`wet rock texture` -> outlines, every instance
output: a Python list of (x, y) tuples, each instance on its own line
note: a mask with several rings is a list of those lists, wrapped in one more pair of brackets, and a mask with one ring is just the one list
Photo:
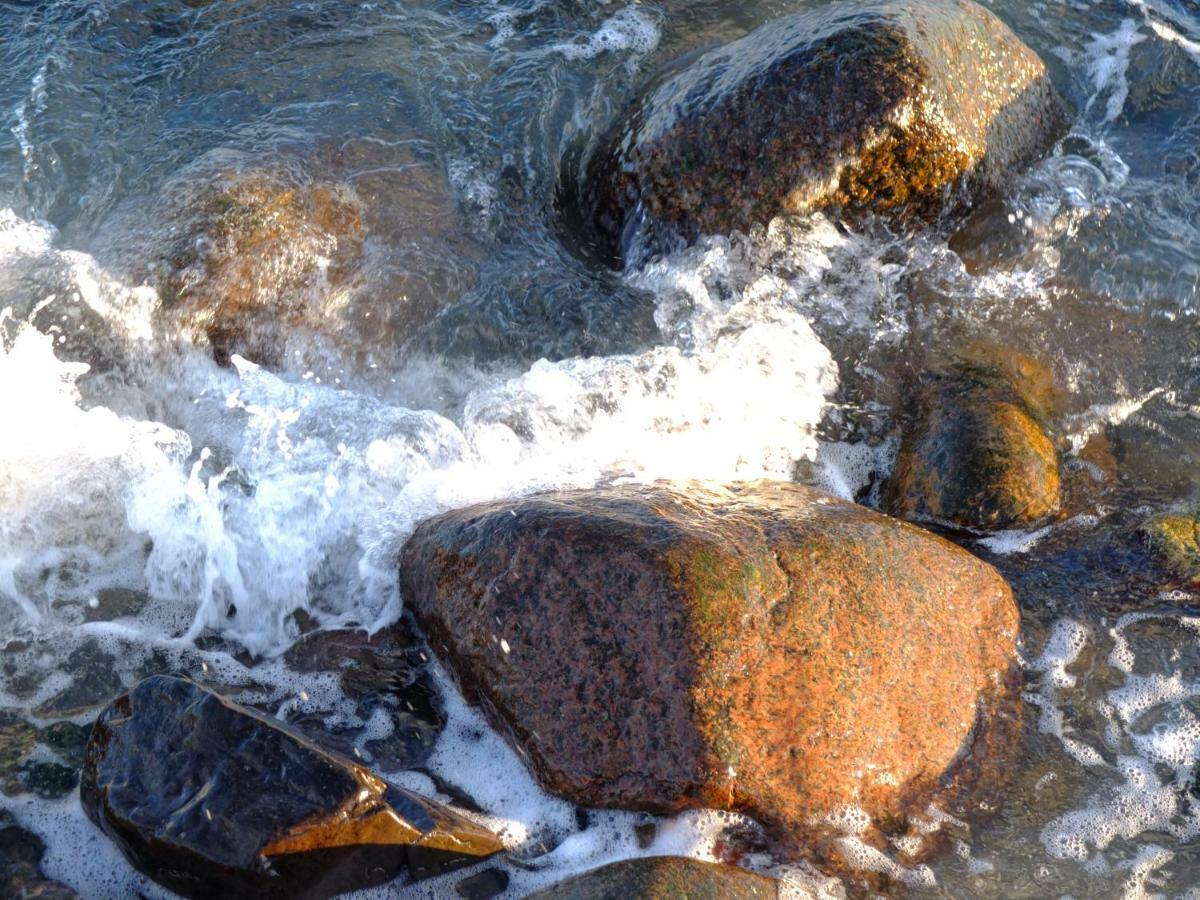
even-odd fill
[(406, 871), (413, 878), (425, 877), (488, 857), (502, 849), (494, 836), (443, 806), (387, 784), (357, 764), (325, 752), (279, 722), (237, 705), (186, 679), (154, 675), (112, 703), (100, 717), (91, 735), (81, 785), (81, 800), (87, 815), (115, 841), (135, 867), (183, 896), (329, 897), (343, 891), (384, 883)]
[(946, 367), (928, 372), (919, 380), (893, 472), (884, 492), (887, 511), (905, 518), (952, 526), (987, 530), (1034, 526), (1059, 514), (1062, 504), (1061, 457), (1046, 425), (1054, 397), (1050, 372), (1032, 359), (1011, 351), (992, 348), (973, 351)]
[(730, 44), (708, 52), (652, 87), (599, 143), (586, 167), (583, 205), (603, 256), (635, 262), (644, 254), (699, 235), (742, 230), (780, 214), (831, 208), (882, 212), (898, 220), (931, 219), (1003, 184), (1008, 177), (1042, 155), (1066, 129), (1066, 116), (1041, 60), (990, 12), (967, 0), (906, 0), (902, 2), (842, 3), (783, 17)]
[(1140, 531), (1150, 550), (1169, 570), (1173, 576), (1193, 587), (1200, 587), (1200, 519), (1191, 515), (1179, 513), (1169, 513), (1156, 516), (1142, 525)]
[(289, 160), (203, 159), (166, 185), (154, 208), (148, 241), (153, 258), (145, 276), (160, 292), (166, 322), (195, 338), (210, 342), (219, 360), (238, 352), (264, 364), (279, 365), (289, 335), (312, 333), (345, 351), (388, 359), (412, 332), (474, 283), (477, 273), (465, 229), (445, 173), (403, 147), (362, 140)]
[(906, 812), (964, 796), (996, 775), (984, 761), (1002, 757), (1015, 725), (1009, 710), (1018, 615), (1010, 590), (994, 569), (949, 543), (907, 524), (792, 483), (758, 482), (725, 487), (692, 483), (625, 486), (549, 494), (450, 512), (422, 524), (401, 551), (402, 592), (470, 699), (482, 706), (528, 758), (545, 788), (580, 804), (667, 813), (690, 807), (726, 808), (751, 814), (785, 845), (820, 831), (819, 818), (848, 803), (862, 807), (878, 823), (903, 830)]
[(62, 884), (46, 879), (40, 869), (40, 864), (45, 852), (45, 845), (39, 837), (19, 826), (9, 812), (0, 809), (0, 896), (14, 900), (78, 900), (76, 892)]
[[(390, 720), (392, 731), (385, 737), (368, 740), (362, 745), (374, 766), (393, 771), (416, 768), (426, 762), (445, 723), (445, 712), (429, 671), (429, 656), (408, 618), (372, 636), (361, 630), (318, 631), (307, 635), (290, 648), (283, 657), (289, 669), (300, 673), (335, 672), (344, 696), (355, 704), (355, 717), (368, 723), (381, 712)], [(347, 726), (329, 727), (327, 712), (295, 717), (289, 723), (303, 730), (324, 747), (350, 755), (361, 737), (362, 728)]]
[(618, 862), (587, 873), (531, 895), (530, 900), (625, 900), (636, 897), (642, 900), (676, 900), (681, 897), (690, 900), (774, 900), (779, 894), (777, 882), (772, 879), (733, 867), (674, 857), (656, 857)]

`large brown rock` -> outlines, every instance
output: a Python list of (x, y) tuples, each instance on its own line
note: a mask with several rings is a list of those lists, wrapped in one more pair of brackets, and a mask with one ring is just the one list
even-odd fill
[(708, 52), (653, 85), (600, 141), (586, 167), (582, 204), (602, 254), (616, 262), (708, 234), (742, 230), (780, 214), (831, 208), (877, 211), (901, 221), (914, 217), (930, 219), (972, 197), (1001, 187), (1009, 176), (1043, 154), (1067, 128), (1062, 105), (1041, 60), (992, 13), (968, 0), (878, 0), (831, 4), (778, 19), (729, 44)]
[(884, 491), (887, 511), (901, 517), (959, 527), (986, 530), (1035, 526), (1058, 515), (1062, 506), (1061, 456), (1046, 424), (1054, 402), (1051, 373), (1035, 361), (1015, 352), (989, 348), (986, 352), (976, 350), (942, 368), (924, 374), (915, 388), (909, 421), (904, 431), (894, 469)]
[(503, 849), (494, 835), (441, 805), (390, 785), (352, 761), (326, 752), (273, 718), (242, 707), (186, 679), (153, 675), (113, 702), (98, 719), (88, 745), (80, 793), (85, 812), (119, 847), (133, 865), (173, 891), (188, 897), (324, 897), (389, 881), (404, 872), (416, 879), (475, 862)]
[(734, 867), (675, 857), (652, 857), (622, 861), (596, 869), (533, 894), (527, 900), (655, 900), (773, 900), (779, 896), (778, 884), (775, 880)]
[(862, 808), (877, 823), (903, 830), (905, 813), (969, 795), (969, 787), (988, 780), (986, 762), (1009, 740), (1018, 614), (1010, 590), (995, 570), (952, 544), (912, 526), (792, 483), (760, 482), (723, 487), (693, 483), (614, 487), (549, 494), (450, 512), (421, 524), (401, 552), (402, 593), (471, 700), (480, 704), (528, 758), (545, 788), (581, 804), (669, 813), (693, 806), (741, 810), (760, 820), (778, 840), (799, 841), (821, 831), (820, 818), (848, 804)]

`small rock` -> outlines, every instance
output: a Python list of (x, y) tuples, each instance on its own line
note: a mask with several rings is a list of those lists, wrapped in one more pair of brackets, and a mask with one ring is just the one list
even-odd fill
[(1196, 587), (1200, 587), (1200, 519), (1189, 514), (1171, 513), (1156, 516), (1142, 525), (1140, 530), (1152, 553), (1168, 567), (1174, 576)]
[(894, 469), (885, 489), (884, 507), (894, 515), (919, 521), (984, 530), (1031, 527), (1057, 516), (1063, 504), (1059, 454), (1045, 421), (1054, 394), (1048, 370), (1018, 353), (992, 351), (985, 355), (975, 354), (922, 376), (916, 389), (910, 420), (904, 432)]
[[(387, 737), (368, 741), (364, 746), (372, 755), (374, 764), (393, 770), (417, 768), (427, 760), (445, 724), (445, 714), (440, 697), (429, 673), (429, 653), (408, 619), (404, 618), (395, 625), (372, 636), (361, 630), (320, 631), (307, 635), (291, 647), (284, 657), (287, 666), (297, 672), (331, 671), (338, 673), (340, 685), (348, 698), (356, 704), (358, 717), (366, 721), (381, 707), (392, 721), (393, 731)], [(341, 738), (346, 746), (339, 748), (348, 753), (356, 734), (331, 735), (318, 715), (312, 737), (322, 743)], [(292, 720), (294, 724), (306, 730), (304, 721)]]
[(828, 5), (776, 19), (734, 42), (708, 52), (668, 74), (642, 96), (591, 153), (581, 194), (582, 207), (602, 256), (615, 262), (638, 262), (640, 257), (706, 235), (746, 229), (778, 215), (830, 208), (876, 211), (897, 220), (934, 219), (975, 197), (998, 191), (1012, 175), (1043, 155), (1066, 129), (1066, 115), (1042, 61), (991, 12), (968, 0), (875, 1)]
[(501, 869), (489, 868), (457, 883), (455, 887), (456, 893), (466, 900), (489, 900), (500, 895), (507, 889), (509, 882), (509, 875)]
[(326, 752), (276, 720), (240, 706), (186, 679), (153, 675), (116, 700), (102, 713), (91, 735), (81, 787), (81, 801), (89, 817), (115, 841), (132, 864), (158, 882), (184, 896), (329, 897), (341, 892), (384, 883), (406, 871), (411, 878), (426, 877), (483, 859), (503, 849), (495, 836), (445, 807), (384, 782), (359, 765)]
[(573, 878), (531, 895), (528, 900), (627, 900), (633, 898), (652, 900), (768, 900), (779, 896), (778, 881), (734, 867), (676, 857), (651, 857), (614, 863)]
[(0, 777), (7, 777), (23, 762), (35, 745), (38, 734), (37, 729), (19, 716), (10, 712), (0, 712)]
[(452, 511), (420, 524), (401, 552), (402, 594), (468, 696), (527, 757), (544, 788), (577, 804), (664, 813), (699, 807), (731, 809), (756, 817), (780, 843), (798, 843), (822, 828), (821, 818), (846, 804), (862, 808), (880, 824), (904, 818), (903, 811), (988, 793), (1004, 776), (981, 761), (1003, 759), (1014, 730), (1016, 608), (1007, 585), (994, 569), (959, 548), (918, 528), (793, 483), (759, 482), (722, 487), (692, 483), (624, 486), (549, 494)]
[(35, 834), (20, 827), (7, 811), (0, 810), (0, 896), (16, 900), (79, 900), (76, 892), (62, 884), (46, 879), (39, 867), (45, 852), (44, 842)]

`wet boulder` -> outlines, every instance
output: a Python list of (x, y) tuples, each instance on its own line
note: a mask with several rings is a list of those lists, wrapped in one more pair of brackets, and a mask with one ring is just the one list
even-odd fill
[(133, 249), (119, 251), (134, 275), (157, 289), (161, 299), (160, 326), (209, 345), (220, 362), (237, 353), (276, 368), (311, 344), (330, 348), (364, 366), (392, 359), (412, 333), (476, 282), (476, 253), (444, 170), (404, 146), (365, 140), (262, 158), (228, 152), (202, 158), (163, 185), (157, 197), (128, 210), (109, 229), (117, 240)]
[(1153, 517), (1141, 526), (1140, 532), (1151, 552), (1164, 564), (1174, 577), (1194, 587), (1200, 587), (1200, 518), (1184, 513), (1167, 513)]
[(781, 214), (833, 209), (849, 214), (869, 210), (899, 221), (932, 220), (1004, 185), (1010, 176), (1044, 154), (1067, 128), (1063, 107), (1040, 58), (992, 13), (969, 0), (878, 0), (874, 2), (830, 4), (775, 20), (742, 38), (692, 59), (648, 89), (593, 149), (585, 168), (581, 200), (584, 217), (601, 254), (614, 262), (636, 263), (646, 254), (706, 235), (743, 230)]
[(420, 524), (401, 552), (401, 591), (469, 699), (481, 706), (527, 758), (546, 789), (582, 805), (670, 813), (697, 806), (741, 811), (757, 819), (785, 850), (823, 831), (822, 817), (849, 804), (864, 809), (877, 825), (903, 830), (906, 813), (938, 802), (966, 813), (995, 786), (989, 760), (1002, 757), (1012, 733), (1017, 612), (1009, 587), (992, 568), (938, 536), (804, 486), (776, 481), (717, 485), (662, 482), (547, 494), (449, 512)]
[(1062, 505), (1061, 457), (1046, 422), (1054, 405), (1052, 379), (1048, 369), (1022, 354), (997, 349), (984, 353), (972, 353), (924, 374), (917, 382), (894, 468), (884, 492), (885, 508), (896, 516), (950, 526), (984, 530), (1031, 527), (1058, 516)]
[(614, 863), (586, 873), (531, 895), (529, 900), (624, 900), (635, 897), (641, 900), (673, 900), (686, 897), (690, 900), (773, 900), (779, 896), (778, 884), (775, 880), (734, 867), (675, 857), (651, 857)]
[(414, 880), (475, 862), (502, 849), (493, 835), (453, 811), (382, 781), (363, 767), (321, 749), (277, 720), (240, 706), (184, 678), (153, 675), (116, 700), (102, 713), (90, 737), (81, 785), (81, 800), (86, 813), (120, 848), (134, 866), (183, 896), (324, 897), (389, 881), (404, 873)]

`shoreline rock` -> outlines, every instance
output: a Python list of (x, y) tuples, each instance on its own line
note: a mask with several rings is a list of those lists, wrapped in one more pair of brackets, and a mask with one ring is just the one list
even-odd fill
[(132, 865), (161, 884), (186, 897), (236, 896), (319, 898), (388, 882), (406, 872), (416, 880), (485, 859), (503, 849), (497, 837), (446, 807), (388, 784), (354, 762), (328, 753), (278, 721), (237, 704), (182, 677), (151, 676), (111, 703), (98, 719), (89, 741), (80, 794), (87, 816), (115, 842)]
[(1004, 778), (1002, 760), (1018, 729), (1014, 648), (1020, 619), (1009, 588), (994, 569), (954, 545), (913, 526), (791, 483), (759, 482), (725, 486), (659, 483), (547, 494), (449, 512), (421, 524), (401, 551), (401, 592), (466, 695), (525, 754), (545, 789), (582, 805), (670, 813), (699, 806), (741, 811), (759, 820), (780, 845), (800, 854), (828, 829), (827, 817), (847, 805), (862, 808), (876, 831), (904, 831), (933, 805), (951, 806), (962, 816)]
[(1033, 527), (1055, 518), (1062, 508), (1063, 490), (1060, 454), (1046, 423), (1053, 401), (1053, 381), (1048, 369), (1023, 355), (999, 348), (974, 349), (945, 367), (933, 369), (918, 379), (894, 468), (884, 488), (884, 509), (901, 518), (953, 527), (983, 530)]
[(1043, 155), (1066, 130), (1066, 113), (1040, 58), (991, 12), (968, 0), (878, 1), (833, 5), (778, 18), (736, 41), (699, 55), (649, 88), (598, 143), (586, 165), (579, 198), (600, 256), (619, 267), (704, 235), (743, 231), (778, 215), (836, 208), (848, 213), (874, 210), (899, 222), (930, 221), (1004, 185), (1007, 179)]

